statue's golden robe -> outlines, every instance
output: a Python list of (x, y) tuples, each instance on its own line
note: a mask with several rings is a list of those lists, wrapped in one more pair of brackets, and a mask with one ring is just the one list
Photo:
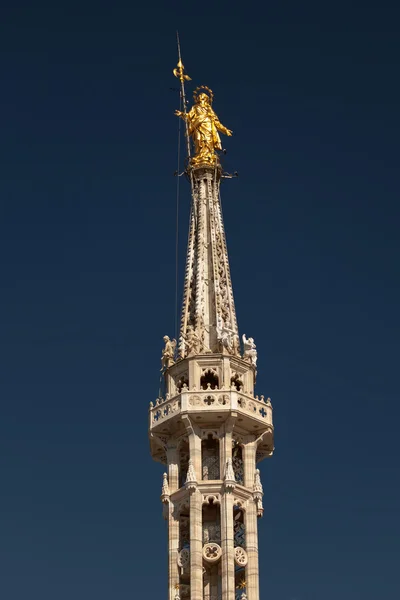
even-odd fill
[(218, 130), (226, 134), (227, 130), (220, 122), (217, 116), (210, 105), (207, 103), (205, 104), (195, 104), (191, 109), (187, 115), (188, 127), (188, 133), (192, 138), (194, 145), (194, 161), (198, 163), (204, 162), (211, 163), (216, 160), (215, 150), (222, 150), (221, 140), (219, 135)]

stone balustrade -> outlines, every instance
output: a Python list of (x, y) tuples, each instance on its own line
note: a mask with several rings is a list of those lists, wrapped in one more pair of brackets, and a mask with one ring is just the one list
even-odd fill
[(210, 389), (202, 390), (184, 388), (181, 393), (171, 398), (158, 398), (155, 403), (150, 403), (149, 414), (150, 428), (155, 428), (161, 421), (164, 422), (181, 413), (187, 413), (203, 411), (212, 412), (216, 411), (222, 413), (233, 411), (249, 416), (266, 425), (272, 427), (273, 423), (272, 414), (272, 406), (269, 399), (265, 400), (263, 396), (260, 398), (244, 392), (231, 389)]

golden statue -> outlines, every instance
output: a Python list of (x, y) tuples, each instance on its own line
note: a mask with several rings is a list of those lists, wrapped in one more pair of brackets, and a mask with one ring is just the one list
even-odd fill
[[(189, 112), (175, 111), (175, 114), (187, 122), (188, 128), (188, 135), (192, 137), (195, 153), (191, 160), (191, 164), (195, 166), (201, 164), (214, 165), (219, 161), (215, 150), (222, 150), (221, 140), (218, 131), (228, 136), (232, 136), (232, 131), (221, 124), (212, 107), (213, 95), (212, 91), (203, 85), (195, 90), (193, 97), (194, 97), (195, 103)], [(198, 93), (200, 89), (205, 89), (209, 94), (203, 92)]]

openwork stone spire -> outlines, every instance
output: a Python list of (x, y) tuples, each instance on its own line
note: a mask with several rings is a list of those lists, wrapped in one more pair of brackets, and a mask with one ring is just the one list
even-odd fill
[(220, 167), (205, 165), (192, 169), (193, 185), (193, 202), (190, 221), (181, 324), (179, 347), (179, 357), (183, 358), (195, 354), (221, 352), (239, 356), (239, 339), (224, 227), (223, 222), (220, 197)]

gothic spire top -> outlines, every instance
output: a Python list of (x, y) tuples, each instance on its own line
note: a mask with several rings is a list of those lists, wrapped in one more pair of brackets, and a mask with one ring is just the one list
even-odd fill
[(188, 160), (188, 170), (190, 177), (192, 200), (181, 326), (178, 350), (179, 358), (205, 353), (223, 353), (239, 356), (240, 344), (234, 302), (220, 197), (220, 182), (221, 170), (218, 153), (222, 148), (219, 132), (231, 137), (232, 132), (221, 123), (212, 106), (214, 95), (209, 87), (202, 85), (197, 87), (193, 92), (194, 104), (188, 113), (186, 107), (185, 82), (189, 80), (184, 72), (178, 36), (178, 66), (173, 72), (181, 81), (181, 103), (183, 110), (174, 111), (185, 122)]

